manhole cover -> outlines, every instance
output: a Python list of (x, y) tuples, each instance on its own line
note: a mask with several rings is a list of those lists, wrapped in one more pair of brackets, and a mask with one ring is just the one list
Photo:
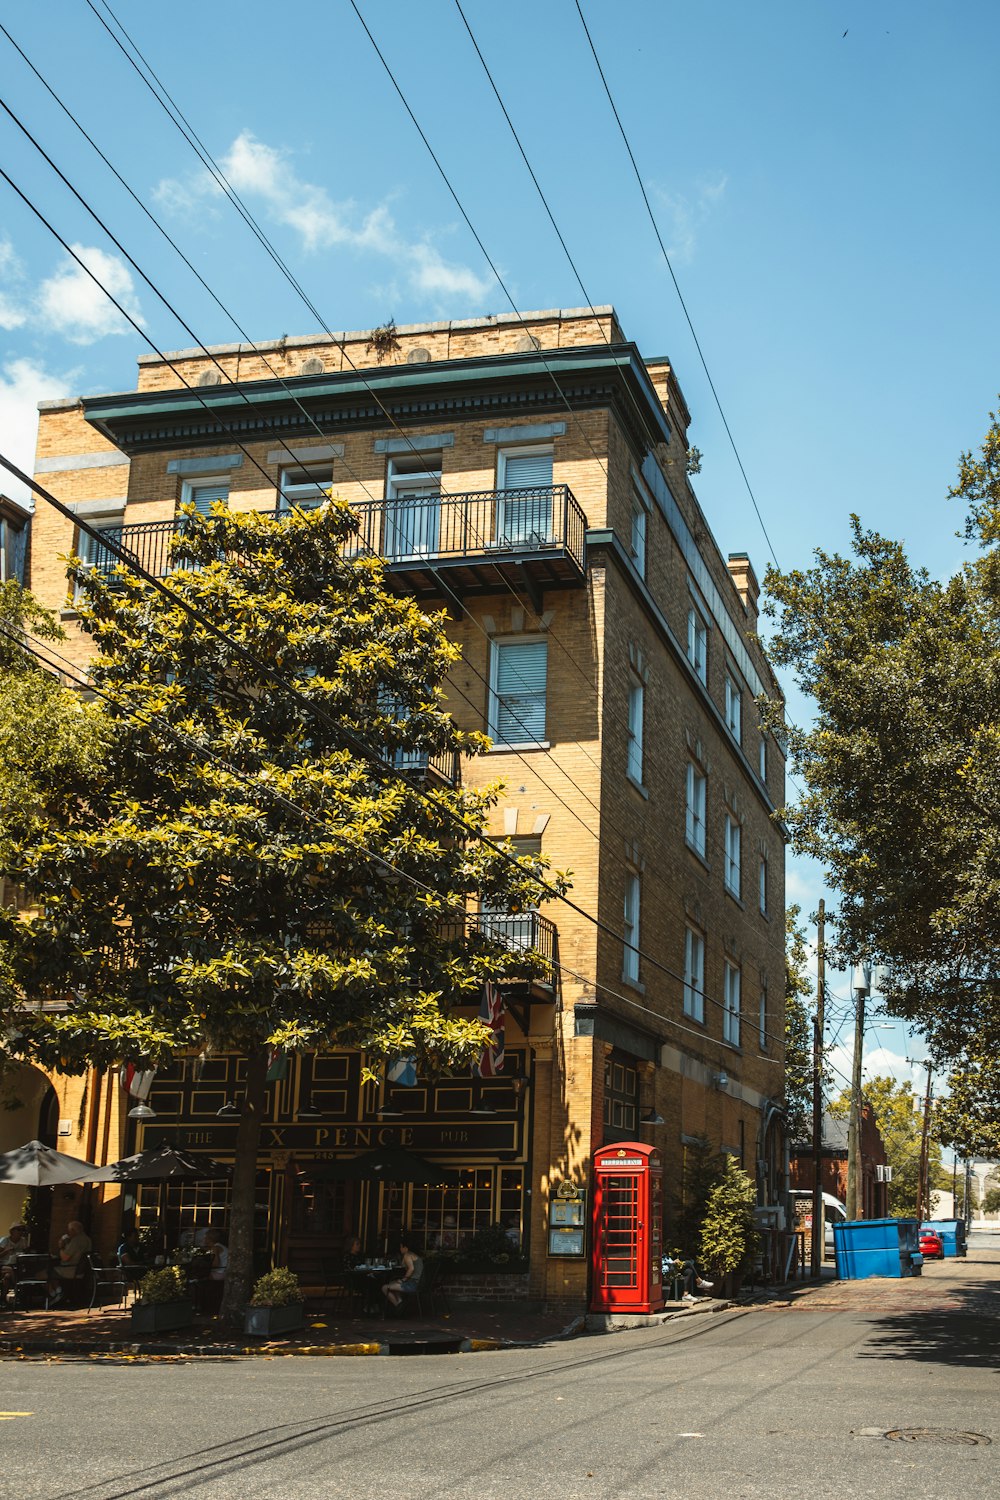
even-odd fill
[(927, 1443), (988, 1446), (992, 1441), (990, 1437), (974, 1432), (946, 1429), (923, 1428), (913, 1429), (893, 1429), (885, 1432), (885, 1438), (892, 1441)]

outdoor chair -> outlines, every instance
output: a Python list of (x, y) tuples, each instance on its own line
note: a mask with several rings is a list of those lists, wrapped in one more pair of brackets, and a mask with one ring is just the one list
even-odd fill
[(12, 1306), (15, 1311), (28, 1310), (33, 1306), (41, 1305), (48, 1308), (48, 1274), (50, 1261), (48, 1255), (33, 1254), (20, 1256), (16, 1264), (16, 1278), (13, 1291)]
[(123, 1309), (126, 1303), (129, 1284), (120, 1265), (102, 1266), (91, 1262), (91, 1293), (87, 1311), (88, 1315), (97, 1306), (102, 1308), (109, 1305), (104, 1294), (113, 1294), (113, 1305)]
[(449, 1314), (451, 1310), (446, 1290), (447, 1267), (441, 1260), (429, 1259), (424, 1261), (424, 1270), (416, 1292), (416, 1301), (421, 1317)]
[(83, 1254), (76, 1265), (72, 1276), (58, 1276), (57, 1281), (61, 1294), (58, 1306), (69, 1309), (79, 1309), (91, 1302), (93, 1297), (93, 1272), (90, 1254)]

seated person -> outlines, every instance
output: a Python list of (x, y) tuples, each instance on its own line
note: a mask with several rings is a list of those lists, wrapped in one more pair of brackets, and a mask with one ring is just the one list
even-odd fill
[(0, 1238), (0, 1300), (4, 1298), (15, 1282), (17, 1260), (20, 1255), (30, 1252), (30, 1242), (27, 1230), (23, 1223), (15, 1223), (10, 1228), (8, 1234)]
[(424, 1263), (415, 1245), (405, 1238), (401, 1238), (399, 1245), (399, 1253), (405, 1273), (403, 1277), (385, 1284), (381, 1289), (391, 1307), (400, 1308), (405, 1300), (415, 1299), (424, 1270)]
[(133, 1281), (147, 1269), (137, 1227), (133, 1226), (125, 1234), (117, 1250), (117, 1259), (127, 1281)]
[(359, 1264), (364, 1262), (366, 1258), (363, 1251), (361, 1238), (355, 1235), (346, 1244), (341, 1253), (342, 1262), (344, 1270), (352, 1270)]
[(682, 1300), (690, 1302), (696, 1300), (695, 1289), (706, 1293), (714, 1289), (714, 1282), (702, 1278), (699, 1273), (693, 1260), (682, 1260), (664, 1256), (661, 1263), (662, 1276), (665, 1285), (675, 1279), (683, 1285)]
[(55, 1306), (61, 1301), (66, 1284), (76, 1279), (82, 1259), (92, 1251), (92, 1242), (80, 1220), (69, 1221), (66, 1232), (59, 1241), (58, 1259), (49, 1276), (49, 1304)]
[(228, 1268), (228, 1249), (225, 1239), (217, 1229), (210, 1229), (205, 1236), (204, 1247), (211, 1254), (211, 1268), (209, 1272), (209, 1279), (218, 1282), (224, 1282)]

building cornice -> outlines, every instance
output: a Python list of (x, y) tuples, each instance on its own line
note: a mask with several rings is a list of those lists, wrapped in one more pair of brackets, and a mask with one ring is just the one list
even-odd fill
[(314, 433), (317, 427), (326, 433), (391, 426), (414, 426), (480, 416), (491, 421), (513, 415), (612, 408), (639, 455), (670, 439), (670, 427), (636, 347), (632, 342), (398, 366), (181, 389), (152, 390), (82, 398), (84, 418), (125, 454), (218, 443)]

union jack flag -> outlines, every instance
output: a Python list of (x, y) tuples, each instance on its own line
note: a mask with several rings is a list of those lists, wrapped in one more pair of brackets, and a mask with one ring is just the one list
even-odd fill
[(504, 1055), (504, 1008), (502, 995), (497, 986), (488, 982), (484, 986), (480, 1009), (480, 1019), (490, 1027), (493, 1039), (484, 1046), (479, 1062), (473, 1070), (482, 1078), (492, 1077), (503, 1071)]

